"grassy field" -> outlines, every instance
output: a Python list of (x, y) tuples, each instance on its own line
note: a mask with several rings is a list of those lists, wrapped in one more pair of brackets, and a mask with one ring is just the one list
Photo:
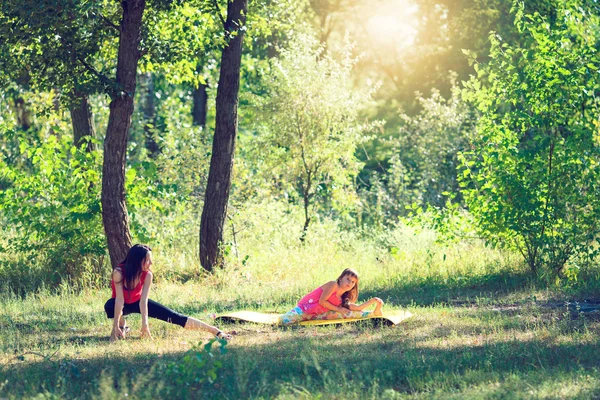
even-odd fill
[[(150, 321), (154, 340), (139, 339), (139, 316), (128, 318), (135, 332), (125, 341), (109, 344), (110, 325), (103, 313), (103, 303), (111, 295), (108, 289), (75, 291), (66, 286), (54, 291), (42, 291), (20, 299), (5, 292), (0, 299), (0, 398), (323, 398), (375, 398), (379, 399), (428, 398), (600, 398), (599, 322), (594, 313), (579, 313), (576, 304), (565, 307), (565, 300), (593, 298), (595, 290), (574, 285), (560, 288), (529, 276), (516, 256), (470, 244), (457, 244), (448, 249), (435, 244), (428, 233), (415, 234), (407, 229), (391, 233), (396, 250), (376, 240), (363, 241), (353, 238), (341, 238), (337, 241), (315, 239), (304, 247), (266, 241), (270, 246), (252, 246), (250, 239), (244, 244), (248, 261), (218, 273), (183, 282), (185, 261), (155, 249), (156, 284), (151, 297), (177, 310), (207, 320), (210, 314), (243, 309), (276, 312), (287, 311), (301, 295), (337, 275), (348, 265), (360, 270), (361, 300), (377, 295), (385, 299), (387, 308), (408, 308), (415, 316), (396, 327), (375, 328), (367, 325), (286, 329), (255, 325), (225, 325), (220, 328), (237, 333), (222, 354), (219, 343), (213, 343), (210, 355), (202, 347), (211, 339), (207, 333), (187, 331), (158, 321)], [(314, 237), (327, 237), (327, 231)], [(217, 379), (208, 379), (214, 371)]]

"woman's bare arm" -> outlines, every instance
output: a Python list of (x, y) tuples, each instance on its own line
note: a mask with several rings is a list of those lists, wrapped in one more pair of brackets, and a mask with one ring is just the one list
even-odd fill
[(143, 337), (151, 338), (150, 330), (148, 323), (148, 302), (149, 294), (152, 283), (153, 275), (151, 271), (148, 271), (145, 279), (140, 300), (140, 309), (142, 322), (141, 333)]

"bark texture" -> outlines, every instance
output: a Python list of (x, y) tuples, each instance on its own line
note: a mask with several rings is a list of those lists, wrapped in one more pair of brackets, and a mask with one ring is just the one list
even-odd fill
[(138, 62), (141, 55), (139, 47), (141, 37), (142, 17), (146, 4), (145, 0), (122, 0), (123, 15), (120, 28), (120, 35), (116, 76), (118, 90), (110, 104), (110, 111), (106, 137), (104, 143), (104, 156), (101, 199), (103, 221), (111, 262), (114, 267), (124, 259), (132, 243), (129, 227), (125, 196), (125, 165), (128, 136), (134, 107), (133, 101), (136, 87), (136, 74)]
[(90, 141), (84, 141), (83, 139), (87, 137), (90, 138), (95, 138), (95, 128), (91, 106), (88, 97), (85, 95), (75, 95), (77, 100), (74, 106), (71, 107), (70, 112), (72, 123), (74, 145), (78, 147), (85, 144), (87, 151), (92, 151), (96, 149), (95, 144)]
[(228, 3), (227, 19), (225, 23), (225, 29), (228, 34), (237, 33), (223, 50), (222, 55), (216, 102), (216, 118), (211, 160), (203, 210), (201, 218), (200, 237), (200, 254), (201, 266), (211, 272), (215, 266), (222, 265), (223, 259), (221, 246), (224, 223), (226, 218), (237, 132), (237, 115), (243, 35), (244, 30), (239, 29), (245, 25), (248, 0), (233, 0)]

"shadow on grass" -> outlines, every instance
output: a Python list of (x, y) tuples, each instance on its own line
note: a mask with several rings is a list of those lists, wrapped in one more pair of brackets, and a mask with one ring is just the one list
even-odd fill
[(506, 298), (515, 293), (528, 293), (540, 283), (529, 273), (525, 271), (521, 272), (505, 272), (482, 276), (466, 277), (459, 276), (444, 280), (437, 278), (407, 281), (396, 281), (388, 285), (379, 287), (361, 287), (361, 298), (366, 299), (376, 296), (391, 304), (403, 306), (422, 306), (445, 305), (459, 306), (470, 305), (483, 301), (490, 303), (501, 302)]
[(323, 393), (360, 398), (373, 391), (378, 395), (389, 389), (402, 394), (425, 394), (437, 391), (454, 395), (465, 389), (497, 382), (493, 390), (499, 391), (506, 380), (517, 379), (516, 397), (526, 397), (531, 389), (568, 380), (572, 383), (588, 379), (587, 397), (593, 398), (600, 394), (600, 376), (597, 357), (600, 342), (579, 343), (575, 341), (563, 343), (540, 339), (496, 341), (488, 344), (444, 346), (432, 346), (430, 342), (416, 340), (399, 332), (384, 329), (382, 338), (375, 340), (369, 338), (373, 331), (366, 329), (295, 329), (291, 334), (268, 343), (249, 344), (242, 347), (232, 343), (227, 354), (216, 357), (224, 363), (214, 383), (199, 383), (194, 381), (204, 376), (201, 368), (180, 379), (164, 376), (164, 365), (181, 362), (185, 353), (179, 352), (157, 355), (149, 345), (149, 353), (128, 358), (116, 349), (96, 358), (84, 360), (71, 359), (12, 362), (1, 369), (3, 380), (9, 382), (0, 388), (0, 397), (26, 397), (45, 392), (68, 398), (114, 397), (109, 395), (117, 393), (132, 398), (179, 396), (198, 398), (231, 398), (272, 397), (281, 394)]
[[(35, 334), (41, 332), (49, 332), (53, 333), (68, 330), (75, 330), (80, 326), (86, 326), (92, 324), (97, 323), (98, 319), (98, 315), (85, 312), (75, 312), (71, 310), (67, 312), (55, 312), (49, 313), (35, 312), (14, 316), (6, 314), (0, 317), (0, 329), (4, 330), (9, 329), (14, 329), (23, 334)], [(104, 311), (102, 314), (105, 316)]]
[[(391, 389), (406, 394), (427, 392), (439, 385), (440, 389), (455, 389), (465, 385), (477, 385), (493, 379), (501, 381), (503, 377), (518, 375), (525, 381), (523, 391), (528, 390), (531, 384), (551, 382), (572, 372), (579, 372), (584, 375), (592, 370), (598, 380), (596, 353), (599, 349), (598, 341), (592, 344), (563, 344), (557, 345), (537, 340), (525, 342), (515, 341), (499, 342), (492, 345), (460, 346), (449, 349), (431, 348), (416, 346), (414, 342), (397, 340), (352, 344), (352, 337), (348, 340), (340, 339), (339, 335), (327, 335), (312, 339), (291, 337), (272, 343), (233, 349), (222, 376), (228, 390), (217, 395), (234, 398), (261, 396), (276, 396), (287, 388), (306, 388), (312, 393), (321, 391), (332, 394), (356, 393), (359, 398), (377, 382), (379, 390)], [(541, 375), (530, 381), (526, 378), (529, 373), (542, 371)], [(476, 379), (466, 378), (474, 372), (478, 375)]]

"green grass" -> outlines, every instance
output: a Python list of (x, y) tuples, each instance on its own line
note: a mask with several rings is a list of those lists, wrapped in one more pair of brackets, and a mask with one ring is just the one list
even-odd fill
[[(276, 312), (286, 312), (303, 293), (336, 276), (346, 266), (356, 267), (361, 275), (361, 299), (376, 295), (384, 299), (388, 308), (408, 308), (415, 316), (394, 328), (375, 328), (365, 325), (281, 329), (250, 324), (220, 327), (237, 333), (224, 354), (214, 351), (214, 359), (222, 363), (216, 382), (194, 382), (195, 378), (206, 378), (206, 368), (198, 367), (168, 375), (171, 366), (181, 364), (193, 345), (210, 340), (208, 333), (187, 331), (158, 321), (150, 321), (154, 340), (139, 339), (139, 316), (128, 318), (134, 332), (128, 340), (111, 345), (108, 340), (111, 326), (103, 312), (103, 304), (109, 296), (108, 281), (102, 290), (75, 291), (64, 285), (55, 291), (44, 290), (19, 298), (6, 289), (0, 299), (0, 398), (124, 398), (246, 398), (382, 398), (386, 399), (475, 398), (600, 398), (600, 365), (598, 361), (600, 324), (596, 318), (549, 306), (583, 293), (591, 297), (598, 282), (571, 283), (565, 290), (530, 276), (515, 255), (464, 243), (448, 248), (437, 246), (427, 232), (417, 235), (405, 228), (371, 239), (335, 235), (325, 227), (317, 227), (307, 246), (298, 246), (290, 235), (248, 235), (239, 237), (240, 259), (248, 258), (243, 264), (234, 257), (228, 269), (210, 276), (194, 273), (193, 253), (173, 255), (167, 248), (155, 248), (156, 283), (151, 297), (177, 310), (207, 320), (209, 314), (242, 309)], [(389, 252), (390, 244), (401, 251)], [(184, 276), (197, 276), (186, 283)]]
[[(218, 356), (224, 364), (215, 383), (188, 387), (168, 388), (173, 393), (211, 398), (280, 397), (377, 398), (593, 398), (600, 395), (600, 373), (597, 360), (600, 323), (530, 302), (514, 306), (477, 305), (461, 306), (432, 305), (408, 307), (416, 315), (396, 328), (376, 328), (358, 325), (335, 327), (279, 329), (255, 325), (227, 326), (238, 332), (224, 356)], [(108, 342), (110, 325), (100, 311), (105, 296), (98, 292), (79, 295), (43, 295), (21, 300), (4, 300), (2, 304), (1, 330), (2, 365), (0, 397), (12, 398), (33, 397), (40, 393), (68, 398), (96, 398), (117, 397), (127, 393), (132, 398), (146, 398), (164, 393), (169, 384), (158, 373), (160, 365), (180, 360), (193, 344), (210, 337), (203, 333), (185, 331), (158, 321), (152, 321), (154, 340), (141, 340), (135, 335), (114, 345)], [(203, 316), (204, 303), (187, 304), (193, 315)], [(163, 295), (181, 292), (177, 286), (166, 285), (160, 289)], [(188, 293), (206, 290), (202, 285), (185, 285)], [(130, 325), (139, 326), (139, 318), (130, 318)], [(134, 385), (139, 379), (147, 383)]]

